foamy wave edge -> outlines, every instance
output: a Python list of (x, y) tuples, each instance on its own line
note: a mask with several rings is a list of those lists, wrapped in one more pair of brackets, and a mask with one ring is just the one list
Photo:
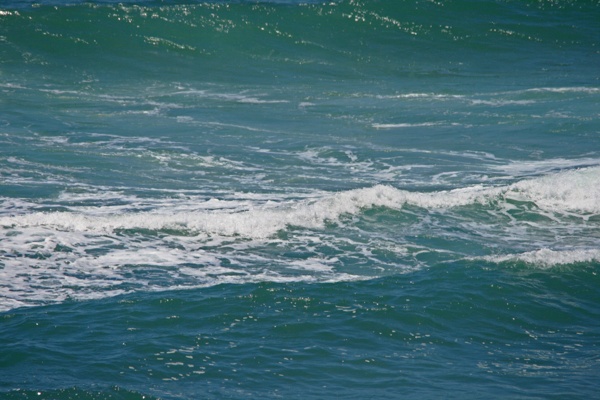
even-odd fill
[(325, 226), (327, 222), (336, 223), (344, 215), (358, 214), (363, 210), (376, 207), (383, 207), (398, 210), (408, 205), (429, 209), (444, 209), (475, 204), (489, 204), (493, 202), (521, 201), (534, 203), (541, 211), (565, 213), (587, 219), (591, 216), (600, 214), (600, 166), (560, 172), (517, 182), (511, 185), (494, 187), (480, 185), (445, 191), (429, 192), (412, 192), (384, 185), (327, 194), (312, 200), (273, 202), (251, 206), (244, 210), (219, 209), (190, 211), (190, 204), (166, 206), (147, 212), (124, 212), (106, 213), (106, 206), (93, 210), (61, 212), (38, 212), (27, 214), (0, 217), (0, 226), (7, 228), (44, 227), (67, 231), (86, 231), (100, 233), (110, 233), (121, 230), (136, 229), (163, 230), (167, 229), (188, 231), (200, 235), (242, 236), (253, 238), (266, 238), (289, 226), (317, 229)]
[(538, 249), (540, 250), (525, 252), (520, 254), (516, 254), (497, 256), (487, 256), (480, 258), (486, 261), (496, 263), (517, 262), (521, 262), (541, 268), (547, 268), (582, 263), (600, 262), (600, 250), (593, 249), (565, 250)]

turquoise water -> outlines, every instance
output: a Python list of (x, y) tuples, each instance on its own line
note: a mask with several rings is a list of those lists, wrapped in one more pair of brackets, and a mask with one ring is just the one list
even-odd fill
[(600, 4), (596, 1), (336, 1), (197, 2), (189, 1), (58, 1), (6, 1), (0, 4), (0, 398), (4, 399), (437, 398), (589, 399), (598, 396), (600, 364)]

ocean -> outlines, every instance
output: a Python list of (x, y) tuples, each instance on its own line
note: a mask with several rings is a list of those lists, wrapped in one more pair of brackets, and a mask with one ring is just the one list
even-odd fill
[(520, 0), (160, 1), (1, 0), (0, 5), (0, 399), (594, 399), (600, 391), (600, 1)]

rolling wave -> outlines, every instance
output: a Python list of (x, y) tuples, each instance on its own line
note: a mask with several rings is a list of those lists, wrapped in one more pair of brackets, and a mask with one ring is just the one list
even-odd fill
[[(135, 211), (126, 205), (62, 206), (69, 211), (32, 211), (38, 204), (5, 199), (3, 209), (13, 214), (0, 217), (2, 244), (0, 263), (2, 309), (47, 302), (104, 297), (139, 290), (159, 290), (205, 286), (222, 283), (312, 281), (326, 282), (374, 278), (383, 275), (410, 271), (432, 263), (426, 254), (434, 255), (438, 263), (466, 258), (498, 263), (523, 262), (545, 268), (557, 265), (599, 261), (592, 235), (581, 233), (575, 237), (590, 237), (587, 242), (564, 242), (563, 231), (594, 230), (600, 215), (600, 166), (563, 171), (496, 187), (478, 185), (448, 191), (413, 192), (382, 185), (333, 193), (323, 193), (303, 200), (241, 201), (211, 199), (199, 204), (190, 204), (188, 200), (166, 201), (146, 211)], [(426, 238), (433, 236), (442, 239), (447, 231), (459, 228), (465, 233), (455, 232), (456, 240), (467, 240), (471, 248), (491, 254), (478, 258), (465, 252), (437, 246)], [(508, 253), (498, 255), (498, 243), (521, 241), (522, 253), (512, 244)], [(371, 265), (366, 271), (360, 260), (368, 260)], [(490, 237), (496, 245), (486, 249)], [(368, 232), (368, 239), (361, 238), (361, 232)]]
[[(399, 210), (406, 204), (430, 210), (507, 201), (530, 202), (542, 211), (577, 214), (584, 219), (600, 214), (600, 167), (592, 167), (561, 172), (532, 179), (523, 180), (507, 186), (489, 187), (480, 185), (446, 191), (430, 192), (412, 192), (383, 185), (329, 194), (317, 199), (296, 202), (288, 201), (281, 203), (271, 202), (261, 205), (250, 205), (245, 209), (238, 209), (232, 212), (228, 209), (205, 211), (192, 211), (193, 205), (176, 203), (146, 212), (133, 213), (129, 212), (107, 213), (110, 206), (101, 208), (101, 216), (93, 208), (82, 212), (38, 212), (21, 215), (0, 217), (0, 226), (18, 228), (37, 226), (67, 231), (97, 232), (112, 233), (119, 230), (137, 229), (162, 230), (178, 230), (226, 236), (238, 235), (251, 238), (266, 238), (289, 226), (295, 226), (312, 229), (323, 228), (325, 224), (337, 222), (344, 215), (355, 215), (363, 210), (375, 207), (384, 207)], [(208, 200), (214, 206), (218, 200)]]

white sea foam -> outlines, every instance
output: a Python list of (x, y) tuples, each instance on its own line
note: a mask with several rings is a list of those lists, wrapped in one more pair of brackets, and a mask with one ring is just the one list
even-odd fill
[(359, 276), (334, 270), (333, 266), (338, 260), (334, 257), (330, 258), (312, 257), (290, 260), (265, 257), (244, 250), (253, 244), (249, 242), (204, 241), (206, 248), (202, 248), (198, 237), (182, 236), (144, 237), (136, 235), (102, 234), (72, 230), (66, 231), (44, 226), (34, 226), (8, 230), (2, 239), (2, 248), (0, 252), (0, 312), (22, 306), (61, 302), (69, 299), (84, 300), (113, 296), (138, 290), (151, 291), (203, 287), (226, 283), (236, 284), (266, 281), (277, 282), (312, 281), (330, 282), (363, 279)]
[(527, 252), (519, 254), (514, 254), (498, 256), (491, 256), (483, 257), (484, 260), (496, 263), (513, 262), (524, 262), (542, 268), (548, 268), (556, 266), (580, 263), (600, 262), (600, 250), (596, 249), (562, 250), (553, 250), (546, 248)]
[(373, 123), (372, 127), (376, 129), (391, 129), (412, 128), (425, 127), (446, 126), (444, 127), (451, 126), (461, 126), (465, 127), (467, 126), (460, 123), (443, 121), (439, 121), (435, 122), (431, 122), (409, 123), (386, 123), (388, 124), (380, 123)]
[(447, 191), (429, 192), (411, 192), (384, 185), (329, 194), (313, 200), (274, 202), (253, 205), (249, 204), (247, 209), (236, 209), (232, 212), (231, 208), (206, 210), (198, 206), (195, 212), (189, 204), (169, 206), (145, 212), (106, 213), (106, 206), (96, 213), (93, 209), (82, 212), (39, 212), (0, 217), (0, 226), (20, 228), (34, 226), (52, 227), (59, 230), (104, 233), (112, 233), (120, 230), (137, 229), (159, 230), (164, 229), (187, 230), (198, 233), (229, 236), (242, 236), (252, 238), (266, 238), (289, 226), (295, 226), (313, 229), (321, 228), (328, 222), (336, 222), (343, 214), (356, 214), (365, 208), (380, 207), (400, 209), (406, 204), (429, 209), (453, 207), (507, 200), (532, 202), (543, 211), (571, 213), (579, 212), (585, 215), (600, 213), (600, 167), (567, 171), (518, 182), (512, 185), (495, 187), (479, 185)]
[(373, 128), (380, 129), (406, 128), (419, 127), (425, 127), (438, 126), (443, 124), (439, 122), (426, 122), (424, 123), (388, 123), (390, 124), (376, 123), (372, 124)]
[(63, 231), (72, 231), (110, 234), (122, 230), (140, 229), (159, 230), (169, 229), (184, 230), (212, 235), (233, 236), (241, 236), (251, 238), (266, 238), (289, 226), (317, 229), (322, 228), (328, 221), (335, 222), (344, 214), (356, 214), (362, 209), (374, 207), (385, 207), (399, 209), (407, 202), (425, 208), (447, 207), (464, 205), (479, 201), (489, 195), (490, 190), (476, 187), (448, 192), (428, 193), (413, 193), (383, 185), (331, 194), (315, 200), (307, 200), (296, 202), (269, 203), (252, 206), (245, 210), (216, 209), (207, 211), (200, 208), (196, 211), (183, 210), (175, 205), (146, 212), (120, 212), (112, 214), (106, 212), (106, 206), (98, 210), (88, 209), (81, 212), (36, 212), (19, 215), (0, 217), (0, 226), (19, 228), (30, 227), (46, 227)]
[(534, 88), (526, 90), (529, 92), (543, 92), (564, 93), (578, 93), (595, 94), (600, 93), (600, 88), (593, 87), (579, 86), (575, 86), (573, 87), (550, 87)]
[[(262, 281), (334, 281), (368, 278), (389, 271), (407, 271), (423, 266), (418, 254), (436, 252), (445, 255), (448, 250), (421, 248), (416, 244), (403, 245), (402, 232), (389, 237), (377, 235), (367, 240), (342, 235), (344, 227), (360, 230), (348, 216), (358, 215), (373, 207), (401, 210), (408, 206), (422, 208), (425, 212), (406, 211), (420, 220), (411, 223), (411, 231), (418, 235), (428, 227), (430, 213), (445, 213), (456, 207), (479, 205), (494, 214), (520, 207), (516, 202), (527, 202), (524, 210), (542, 215), (565, 214), (570, 221), (574, 215), (586, 219), (600, 214), (600, 166), (555, 173), (502, 186), (471, 186), (454, 190), (430, 192), (409, 191), (383, 185), (332, 193), (320, 192), (292, 197), (242, 194), (221, 199), (212, 199), (190, 194), (150, 200), (124, 195), (118, 191), (108, 193), (104, 199), (120, 199), (127, 204), (96, 206), (77, 206), (69, 204), (94, 198), (94, 193), (65, 193), (56, 201), (67, 201), (61, 212), (39, 212), (39, 204), (3, 198), (0, 216), (0, 311), (23, 305), (110, 296), (134, 290), (150, 290)], [(515, 255), (487, 257), (488, 262), (519, 260), (543, 266), (600, 260), (600, 251), (590, 249), (595, 240), (581, 241), (583, 250), (549, 250), (557, 237), (551, 236), (530, 245), (543, 249)], [(463, 228), (476, 230), (476, 237), (496, 237), (501, 243), (503, 235), (529, 238), (518, 220), (505, 232), (485, 225), (486, 221), (466, 221)], [(342, 258), (370, 259), (370, 271), (346, 270)], [(297, 251), (308, 256), (290, 258), (272, 250), (277, 248)], [(334, 236), (325, 228), (329, 223), (341, 225)], [(473, 240), (472, 234), (459, 232), (453, 234), (462, 240)], [(526, 222), (527, 229), (544, 229), (531, 223)], [(380, 259), (375, 250), (388, 254)], [(465, 215), (450, 211), (464, 221)], [(573, 227), (565, 227), (564, 235)]]
[(252, 95), (247, 92), (243, 91), (239, 93), (221, 93), (207, 90), (185, 89), (173, 93), (170, 95), (190, 95), (195, 97), (216, 100), (229, 101), (241, 103), (258, 104), (266, 104), (289, 103), (289, 101), (284, 99), (267, 99), (261, 98), (262, 94), (256, 94)]
[(343, 150), (342, 152), (329, 148), (308, 148), (303, 151), (295, 153), (287, 153), (304, 161), (317, 166), (342, 167), (356, 172), (360, 172), (367, 174), (375, 172), (373, 165), (373, 161), (369, 160), (359, 160), (359, 157), (351, 150)]
[(524, 161), (514, 161), (497, 165), (489, 166), (493, 170), (500, 171), (515, 177), (546, 174), (563, 169), (569, 169), (591, 167), (600, 165), (600, 158), (586, 158), (569, 159), (559, 158), (540, 160)]
[(574, 170), (570, 170), (533, 179), (521, 181), (511, 186), (505, 197), (532, 202), (542, 209), (555, 212), (580, 212), (594, 214), (600, 214), (600, 167), (592, 167)]
[[(453, 101), (475, 106), (480, 105), (495, 107), (512, 106), (524, 106), (536, 104), (540, 99), (531, 98), (532, 94), (547, 94), (551, 96), (555, 94), (569, 94), (592, 95), (600, 93), (600, 88), (595, 87), (577, 86), (573, 87), (547, 87), (533, 88), (521, 90), (484, 93), (478, 93), (471, 96), (434, 93), (405, 93), (389, 95), (380, 95), (374, 96), (378, 99), (387, 100), (395, 100), (393, 99), (412, 101)], [(381, 128), (394, 128), (410, 126), (414, 124), (374, 124)]]
[[(139, 290), (154, 291), (205, 287), (220, 284), (237, 284), (268, 281), (273, 282), (319, 281), (326, 282), (357, 280), (365, 277), (334, 271), (327, 260), (312, 259), (296, 260), (287, 266), (294, 273), (284, 273), (286, 265), (273, 269), (273, 260), (266, 260), (272, 268), (265, 268), (265, 263), (259, 263), (260, 267), (252, 267), (258, 262), (236, 254), (228, 254), (228, 262), (246, 266), (242, 268), (225, 266), (216, 254), (191, 246), (183, 248), (184, 240), (177, 244), (182, 248), (171, 248), (158, 241), (136, 243), (134, 239), (81, 236), (70, 233), (45, 231), (46, 237), (42, 239), (43, 230), (23, 230), (18, 235), (10, 237), (4, 251), (29, 249), (29, 256), (3, 257), (0, 266), (0, 312), (17, 307), (60, 302), (68, 300), (87, 300), (114, 296)], [(99, 255), (92, 254), (95, 248), (124, 245), (126, 248), (114, 248)], [(57, 244), (71, 243), (75, 246), (68, 251), (57, 250)]]
[(376, 98), (383, 99), (416, 99), (437, 100), (460, 99), (466, 98), (462, 95), (456, 95), (433, 93), (427, 93), (417, 92), (415, 93), (406, 93), (390, 95), (377, 95)]
[(489, 100), (477, 99), (473, 99), (469, 101), (473, 105), (485, 105), (489, 106), (498, 107), (512, 105), (521, 105), (519, 106), (526, 105), (535, 104), (535, 101), (531, 100), (515, 100), (501, 99)]
[(254, 97), (244, 97), (237, 100), (237, 101), (241, 103), (258, 104), (272, 104), (285, 103), (289, 103), (289, 101), (285, 100), (269, 100), (261, 99)]

